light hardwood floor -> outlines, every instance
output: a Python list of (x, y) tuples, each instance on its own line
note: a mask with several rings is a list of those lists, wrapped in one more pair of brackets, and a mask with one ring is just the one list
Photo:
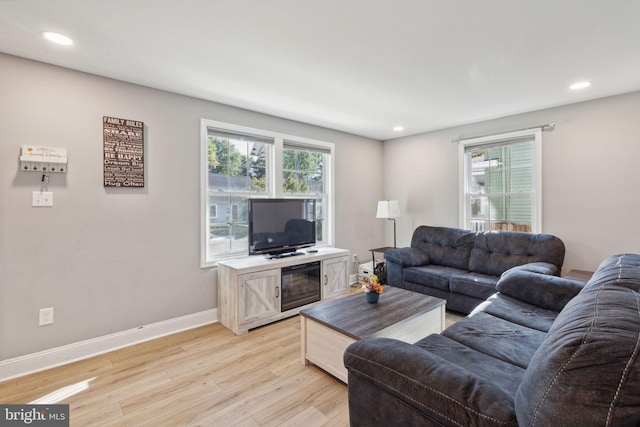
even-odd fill
[[(198, 426), (275, 426), (280, 425), (331, 426), (348, 425), (347, 390), (345, 385), (313, 366), (303, 366), (300, 361), (300, 322), (298, 316), (237, 336), (218, 323), (147, 342), (86, 360), (6, 382), (0, 384), (0, 403), (30, 403), (52, 393), (77, 392), (59, 402), (70, 404), (71, 426)], [(53, 396), (45, 400), (50, 403), (58, 399)]]
[[(300, 319), (296, 316), (253, 330), (244, 336), (237, 336), (218, 323), (175, 334), (53, 369), (0, 383), (0, 403), (66, 403), (70, 405), (71, 426), (303, 426), (349, 426), (347, 386), (313, 365), (303, 366), (300, 360)], [(447, 314), (447, 326), (460, 317)]]

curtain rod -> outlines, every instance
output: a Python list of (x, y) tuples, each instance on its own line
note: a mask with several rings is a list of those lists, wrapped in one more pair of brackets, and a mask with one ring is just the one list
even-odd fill
[[(536, 129), (540, 129), (543, 131), (553, 131), (557, 125), (554, 121), (553, 123), (544, 124), (530, 127), (513, 130), (502, 132), (503, 133), (507, 133), (523, 131)], [(451, 140), (451, 143), (458, 143), (462, 141), (467, 141), (465, 140), (480, 138), (495, 135), (500, 135), (498, 134), (484, 134), (486, 135), (481, 135), (470, 137), (464, 138), (460, 138)]]

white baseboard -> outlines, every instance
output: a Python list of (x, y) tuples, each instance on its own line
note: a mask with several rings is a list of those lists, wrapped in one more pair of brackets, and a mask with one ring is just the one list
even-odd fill
[(129, 346), (168, 335), (219, 321), (217, 308), (179, 317), (115, 333), (46, 350), (39, 352), (0, 361), (0, 382), (29, 374), (59, 366)]

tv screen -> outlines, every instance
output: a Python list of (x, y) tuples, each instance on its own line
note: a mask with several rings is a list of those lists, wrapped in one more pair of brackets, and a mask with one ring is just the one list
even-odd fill
[(249, 255), (259, 254), (278, 255), (294, 253), (299, 248), (314, 246), (316, 242), (315, 199), (249, 199), (249, 222), (248, 226), (249, 236)]

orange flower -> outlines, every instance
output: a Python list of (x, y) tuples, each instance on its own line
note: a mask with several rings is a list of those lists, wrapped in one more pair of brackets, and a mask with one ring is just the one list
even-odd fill
[(362, 289), (366, 292), (372, 292), (382, 294), (383, 290), (383, 286), (378, 282), (378, 277), (374, 274), (369, 274), (370, 280), (362, 285)]

